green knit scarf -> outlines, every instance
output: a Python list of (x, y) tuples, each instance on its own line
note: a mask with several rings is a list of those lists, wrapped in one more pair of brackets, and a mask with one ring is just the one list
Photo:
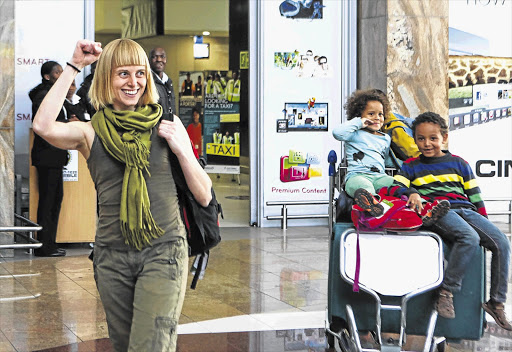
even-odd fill
[(94, 115), (91, 121), (93, 127), (107, 152), (117, 160), (125, 164), (120, 207), (120, 219), (121, 231), (125, 239), (125, 243), (139, 250), (149, 244), (152, 239), (160, 237), (164, 232), (155, 222), (150, 211), (150, 202), (146, 182), (143, 176), (143, 171), (148, 172), (152, 128), (157, 124), (162, 114), (161, 105), (152, 104), (137, 108), (135, 111), (117, 111), (109, 107), (99, 111)]

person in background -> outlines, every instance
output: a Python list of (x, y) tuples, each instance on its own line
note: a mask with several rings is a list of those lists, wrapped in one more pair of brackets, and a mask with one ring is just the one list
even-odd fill
[(207, 81), (205, 85), (205, 93), (208, 94), (213, 94), (213, 78), (211, 74), (207, 76)]
[[(201, 206), (207, 206), (212, 199), (211, 180), (196, 159), (187, 133), (179, 117), (175, 115), (172, 121), (162, 119), (162, 107), (157, 104), (158, 95), (150, 68), (150, 63), (142, 47), (133, 40), (124, 38), (111, 41), (103, 50), (101, 44), (87, 40), (79, 40), (66, 67), (43, 101), (34, 119), (33, 130), (57, 148), (78, 150), (85, 158), (98, 195), (99, 210), (93, 260), (94, 277), (106, 316), (110, 338), (115, 352), (136, 351), (176, 351), (177, 329), (186, 290), (188, 266), (188, 247), (185, 228), (181, 219), (176, 186), (173, 177), (169, 148), (176, 155), (191, 193)], [(81, 69), (98, 59), (98, 64), (90, 91), (91, 101), (97, 111), (90, 123), (74, 122), (63, 124), (55, 121), (71, 83)]]
[(193, 146), (196, 151), (198, 155), (202, 155), (202, 126), (199, 121), (200, 117), (200, 112), (195, 106), (192, 111), (192, 116), (193, 120), (187, 127), (187, 132), (192, 142)]
[(202, 95), (203, 90), (202, 81), (202, 76), (200, 75), (198, 75), (197, 83), (195, 85), (195, 89), (194, 96), (199, 97), (203, 96)]
[[(34, 130), (34, 140), (31, 152), (32, 164), (37, 169), (39, 198), (38, 202), (37, 217), (37, 222), (43, 229), (37, 233), (37, 239), (42, 243), (42, 247), (34, 250), (34, 255), (46, 257), (55, 257), (64, 256), (67, 252), (63, 249), (59, 248), (56, 242), (56, 238), (63, 193), (63, 167), (68, 163), (68, 154), (67, 150), (57, 148), (53, 146), (46, 141)], [(32, 120), (39, 110), (41, 103), (62, 73), (63, 71), (61, 65), (54, 61), (47, 61), (42, 65), (41, 70), (42, 82), (29, 92), (29, 96), (32, 102)], [(60, 123), (67, 121), (63, 108), (63, 101), (55, 106), (56, 114), (56, 123)], [(66, 89), (66, 94), (69, 89), (70, 85)]]
[(217, 95), (217, 96), (220, 95), (224, 96), (225, 93), (224, 86), (222, 83), (221, 77), (220, 73), (216, 73), (215, 76), (215, 78), (212, 85), (212, 94)]
[(85, 77), (85, 78), (80, 87), (76, 93), (81, 99), (82, 103), (85, 104), (87, 112), (88, 113), (90, 117), (92, 117), (96, 111), (90, 102), (90, 99), (88, 95), (94, 76), (96, 66), (96, 62), (91, 65), (91, 73)]
[(225, 92), (227, 100), (233, 102), (240, 102), (240, 84), (239, 75), (238, 71), (233, 71), (232, 75), (232, 79), (229, 80), (226, 87), (226, 92)]
[(194, 95), (195, 87), (193, 82), (190, 78), (190, 72), (187, 72), (186, 75), (186, 80), (183, 81), (181, 89), (181, 95), (184, 96), (190, 96)]
[(171, 78), (164, 72), (166, 67), (167, 59), (165, 50), (160, 47), (156, 47), (151, 50), (149, 57), (150, 57), (150, 64), (153, 77), (159, 97), (158, 103), (162, 106), (164, 117), (171, 116), (176, 112), (174, 87)]
[(67, 121), (81, 121), (85, 122), (90, 120), (90, 116), (87, 110), (86, 104), (83, 99), (76, 94), (75, 95), (76, 87), (75, 81), (73, 81), (69, 89), (64, 102), (63, 108)]

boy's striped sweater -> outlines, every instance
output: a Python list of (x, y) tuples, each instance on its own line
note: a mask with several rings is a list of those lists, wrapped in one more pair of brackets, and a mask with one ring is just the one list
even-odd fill
[[(428, 158), (421, 155), (418, 157), (409, 159), (404, 162), (399, 174), (395, 176), (395, 187), (391, 187), (389, 191), (390, 195), (409, 194), (415, 190), (427, 201), (446, 199), (450, 202), (452, 208), (472, 208), (487, 218), (487, 214), (481, 193), (470, 165), (466, 161), (460, 157), (453, 155), (449, 151), (444, 151), (446, 155), (439, 157), (432, 157)], [(404, 191), (402, 187), (411, 188), (408, 192)]]

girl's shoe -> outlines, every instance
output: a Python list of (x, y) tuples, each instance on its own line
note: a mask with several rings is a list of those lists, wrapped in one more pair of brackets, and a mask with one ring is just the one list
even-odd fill
[(376, 217), (382, 216), (384, 212), (384, 208), (374, 196), (368, 191), (362, 188), (355, 190), (354, 199), (356, 204), (364, 210), (368, 212), (371, 216)]
[(453, 294), (449, 291), (445, 289), (440, 289), (439, 296), (436, 303), (436, 309), (439, 315), (444, 318), (449, 319), (455, 319), (455, 313), (453, 303)]
[(432, 225), (439, 219), (446, 215), (450, 209), (450, 205), (449, 201), (445, 200), (435, 201), (431, 203), (427, 203), (424, 207), (420, 215), (424, 226), (428, 227)]

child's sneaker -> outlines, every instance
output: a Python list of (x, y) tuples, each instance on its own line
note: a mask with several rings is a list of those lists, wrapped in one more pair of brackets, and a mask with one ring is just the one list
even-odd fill
[(504, 309), (504, 303), (495, 303), (491, 301), (486, 302), (482, 304), (482, 308), (493, 317), (496, 323), (502, 328), (508, 331), (512, 331), (512, 326), (507, 319)]
[(449, 201), (445, 200), (435, 201), (431, 203), (427, 203), (420, 214), (423, 224), (423, 225), (428, 227), (432, 225), (439, 219), (446, 215), (450, 209), (450, 205)]
[(368, 212), (371, 216), (376, 217), (381, 216), (384, 212), (384, 208), (374, 196), (368, 191), (362, 188), (360, 188), (355, 191), (354, 198), (356, 204), (364, 210)]

